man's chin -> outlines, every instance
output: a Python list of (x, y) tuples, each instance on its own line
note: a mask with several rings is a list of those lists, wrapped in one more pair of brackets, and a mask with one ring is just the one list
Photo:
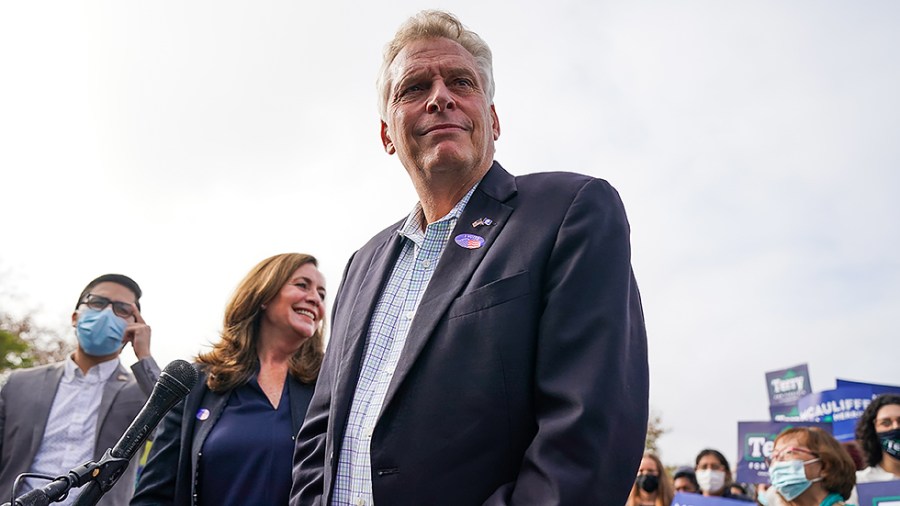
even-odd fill
[(435, 175), (442, 174), (464, 174), (476, 169), (481, 165), (481, 160), (473, 156), (471, 152), (454, 149), (440, 149), (434, 151), (427, 156), (420, 158), (420, 163), (416, 166), (421, 167), (424, 172)]

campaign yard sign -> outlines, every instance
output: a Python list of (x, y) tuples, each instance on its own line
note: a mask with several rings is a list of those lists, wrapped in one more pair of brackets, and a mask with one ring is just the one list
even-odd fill
[(828, 390), (807, 395), (798, 401), (798, 406), (802, 421), (831, 422), (834, 437), (840, 442), (853, 441), (856, 422), (873, 399), (873, 393), (871, 387), (845, 387), (832, 390)]
[(827, 423), (803, 422), (790, 423), (772, 422), (738, 422), (738, 456), (736, 481), (744, 483), (769, 483), (768, 468), (766, 460), (771, 454), (776, 437), (782, 432), (792, 427), (817, 427), (831, 433), (831, 425)]
[(894, 480), (885, 482), (863, 483), (857, 485), (857, 491), (859, 502), (859, 506), (900, 506), (900, 480)]
[(791, 405), (787, 406), (769, 406), (770, 420), (774, 422), (797, 422), (802, 421), (800, 415), (799, 408), (795, 405)]
[(875, 396), (887, 393), (900, 394), (900, 386), (896, 385), (888, 385), (867, 383), (840, 379), (836, 379), (836, 388), (857, 387), (867, 387), (871, 388), (873, 393)]
[(800, 398), (812, 393), (810, 382), (809, 373), (807, 364), (802, 364), (785, 369), (765, 373), (769, 395), (769, 402), (770, 406), (786, 406), (795, 405)]
[(677, 493), (674, 497), (671, 506), (747, 506), (749, 502), (717, 497), (707, 497), (699, 494), (683, 493)]

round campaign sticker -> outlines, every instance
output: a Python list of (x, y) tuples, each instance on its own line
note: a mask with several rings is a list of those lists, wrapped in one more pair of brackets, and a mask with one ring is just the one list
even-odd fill
[(207, 408), (202, 408), (197, 411), (196, 417), (197, 419), (202, 421), (208, 419), (210, 412)]
[(482, 247), (485, 241), (483, 237), (477, 235), (471, 234), (461, 234), (456, 236), (454, 240), (460, 246), (464, 248), (471, 249), (476, 249)]

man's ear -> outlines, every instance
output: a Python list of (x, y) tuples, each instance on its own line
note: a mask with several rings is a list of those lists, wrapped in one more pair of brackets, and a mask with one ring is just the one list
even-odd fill
[(380, 132), (383, 145), (386, 152), (390, 155), (395, 154), (396, 150), (388, 132), (388, 128), (385, 122), (381, 120), (381, 128)]
[(500, 133), (500, 127), (498, 115), (497, 115), (494, 104), (491, 104), (490, 108), (491, 114), (492, 124), (491, 126), (493, 134), (493, 140), (498, 140)]
[(79, 314), (77, 310), (75, 311), (73, 311), (71, 318), (72, 328), (76, 327), (77, 325), (78, 314)]

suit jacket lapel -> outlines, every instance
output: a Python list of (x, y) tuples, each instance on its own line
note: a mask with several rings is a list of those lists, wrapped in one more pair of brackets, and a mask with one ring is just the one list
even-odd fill
[(305, 417), (306, 409), (301, 409), (308, 406), (312, 395), (313, 388), (303, 388), (303, 384), (289, 374), (287, 380), (288, 396), (289, 394), (292, 423), (292, 435), (297, 435)]
[(32, 463), (40, 446), (55, 396), (62, 376), (64, 371), (64, 362), (60, 362), (54, 366), (46, 369), (39, 391), (37, 402), (32, 404), (31, 412), (25, 420), (34, 420), (33, 433), (29, 448), (29, 455), (22, 459)]
[[(368, 329), (368, 325), (385, 283), (401, 250), (402, 238), (395, 230), (387, 240), (376, 249), (365, 271), (364, 277), (353, 301), (349, 317), (344, 320), (347, 325), (334, 392), (331, 406), (335, 433), (340, 436), (335, 439), (341, 442), (344, 427), (354, 393)], [(403, 221), (395, 224), (395, 228), (399, 228)]]
[[(192, 449), (191, 453), (192, 465), (192, 469), (198, 469), (198, 456), (209, 433), (224, 409), (232, 391), (217, 393), (209, 390), (204, 383), (204, 393), (198, 411), (193, 413), (184, 413), (183, 417), (195, 417), (194, 431), (192, 439)], [(204, 409), (208, 410), (209, 414), (201, 421), (198, 417), (198, 413)], [(200, 378), (205, 382), (205, 376)]]
[[(437, 324), (453, 301), (465, 287), (479, 264), (508, 220), (514, 208), (503, 203), (516, 193), (515, 179), (495, 161), (467, 204), (454, 229), (420, 303), (410, 327), (403, 350), (382, 406), (383, 413), (429, 339)], [(480, 235), (485, 241), (482, 247), (473, 249), (464, 248), (454, 242), (454, 237), (463, 233)], [(488, 226), (473, 228), (473, 222), (483, 218), (490, 218), (494, 222)]]

